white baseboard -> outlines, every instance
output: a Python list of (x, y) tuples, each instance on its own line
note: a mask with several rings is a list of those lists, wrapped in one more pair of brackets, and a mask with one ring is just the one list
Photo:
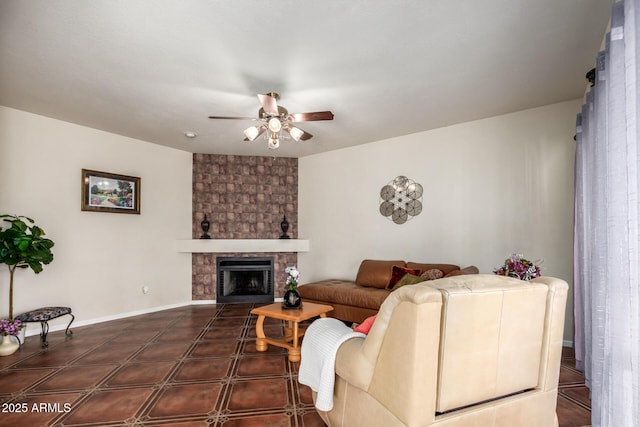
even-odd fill
[[(211, 303), (215, 304), (215, 301), (212, 302), (208, 301), (204, 302), (196, 301), (188, 301), (188, 302), (172, 304), (163, 306), (153, 307), (137, 310), (130, 312), (90, 319), (79, 321), (75, 321), (71, 324), (71, 328), (91, 325), (140, 315), (191, 305), (196, 303), (200, 304)], [(40, 335), (41, 329), (38, 324), (38, 327), (31, 328), (27, 327), (26, 336)], [(64, 330), (67, 328), (68, 323), (51, 326), (49, 332)]]
[(194, 300), (189, 303), (192, 305), (204, 305), (213, 304), (217, 304), (216, 300)]
[[(216, 304), (216, 300), (194, 300), (181, 303), (179, 303), (156, 307), (152, 307), (135, 311), (113, 315), (105, 316), (97, 318), (74, 322), (72, 323), (71, 328), (91, 325), (140, 315), (145, 314), (192, 305), (203, 305)], [(41, 331), (40, 326), (31, 328), (27, 327), (25, 334), (25, 337), (39, 335)], [(48, 332), (52, 332), (66, 329), (68, 323), (51, 326)], [(275, 298), (274, 302), (282, 302), (284, 298)]]
[[(191, 302), (192, 305), (211, 304), (215, 304), (217, 303), (216, 300), (195, 300)], [(274, 298), (274, 302), (283, 302), (283, 298), (279, 297), (281, 298)]]

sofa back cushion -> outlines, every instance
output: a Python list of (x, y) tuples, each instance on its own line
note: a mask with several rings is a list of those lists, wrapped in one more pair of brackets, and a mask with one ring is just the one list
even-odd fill
[(384, 260), (363, 260), (360, 265), (356, 279), (356, 284), (360, 286), (385, 289), (391, 280), (392, 274), (393, 266), (405, 267), (405, 260), (392, 260), (388, 261)]
[(413, 269), (419, 269), (423, 273), (428, 270), (434, 269), (438, 269), (442, 271), (445, 277), (446, 276), (453, 271), (461, 269), (458, 265), (446, 264), (432, 264), (412, 262), (406, 262), (406, 268)]

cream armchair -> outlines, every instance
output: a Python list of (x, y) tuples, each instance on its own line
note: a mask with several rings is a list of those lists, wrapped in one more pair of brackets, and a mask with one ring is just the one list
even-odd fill
[(352, 338), (341, 345), (336, 355), (333, 409), (328, 412), (318, 411), (328, 426), (483, 426), (557, 426), (556, 405), (562, 346), (564, 317), (568, 285), (562, 280), (545, 277), (526, 282), (497, 275), (469, 275), (442, 279), (404, 287), (392, 293), (382, 305), (374, 325), (366, 338)]

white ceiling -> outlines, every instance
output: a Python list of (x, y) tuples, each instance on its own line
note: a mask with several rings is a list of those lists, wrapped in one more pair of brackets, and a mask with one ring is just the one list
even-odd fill
[[(0, 104), (46, 116), (192, 152), (249, 155), (303, 156), (581, 97), (586, 87), (585, 72), (592, 68), (608, 22), (612, 0), (432, 0), (410, 1), (384, 0), (277, 0), (273, 1), (157, 0), (0, 0)], [(208, 119), (209, 115), (257, 116), (259, 105), (256, 93), (279, 92), (280, 104), (292, 112), (332, 110), (335, 120), (300, 123), (300, 127), (315, 136), (307, 142), (284, 141), (276, 152), (267, 149), (264, 139), (244, 143), (242, 131), (253, 122)], [(199, 136), (192, 141), (184, 137), (183, 131), (195, 131)]]

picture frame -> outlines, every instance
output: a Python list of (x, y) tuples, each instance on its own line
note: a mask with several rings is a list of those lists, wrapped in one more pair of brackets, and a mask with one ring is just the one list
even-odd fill
[(141, 179), (137, 177), (105, 172), (86, 169), (82, 169), (82, 188), (81, 211), (87, 211), (132, 214), (140, 214), (140, 191)]

